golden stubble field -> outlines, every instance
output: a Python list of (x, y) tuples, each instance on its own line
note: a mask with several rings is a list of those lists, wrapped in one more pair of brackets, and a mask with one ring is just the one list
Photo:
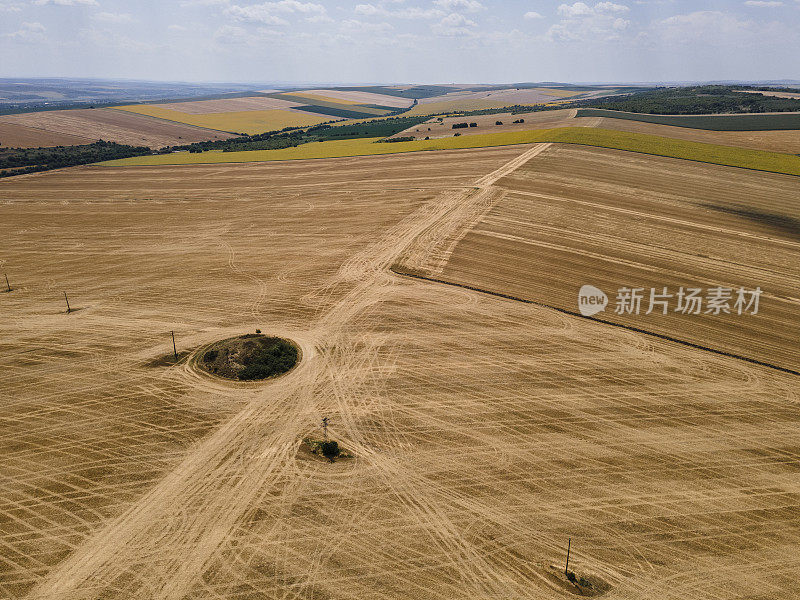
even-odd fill
[[(571, 536), (575, 572), (600, 577), (612, 586), (608, 599), (788, 598), (794, 592), (800, 560), (800, 458), (797, 377), (527, 304), (460, 288), (401, 277), (389, 271), (399, 258), (417, 264), (454, 259), (467, 232), (508, 196), (504, 183), (552, 155), (552, 146), (544, 145), (290, 163), (138, 168), (85, 167), (0, 181), (0, 258), (16, 289), (0, 296), (0, 380), (6, 401), (0, 409), (3, 487), (0, 493), (0, 595), (17, 599), (172, 598), (570, 598), (552, 575)], [(182, 352), (256, 327), (297, 340), (305, 359), (291, 374), (265, 385), (231, 385), (202, 376), (188, 364), (163, 365), (174, 329)], [(310, 460), (298, 450), (303, 436), (317, 434), (321, 416), (331, 417), (333, 433), (357, 458), (332, 464)], [(75, 313), (63, 314), (61, 291), (68, 290)]]

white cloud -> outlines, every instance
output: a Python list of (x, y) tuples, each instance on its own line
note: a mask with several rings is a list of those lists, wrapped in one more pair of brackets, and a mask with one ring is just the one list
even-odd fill
[(311, 23), (331, 23), (335, 20), (325, 14), (317, 14), (306, 18), (305, 21)]
[(612, 2), (601, 2), (591, 6), (583, 2), (576, 2), (570, 5), (565, 3), (558, 7), (558, 12), (562, 19), (548, 30), (546, 38), (552, 41), (589, 41), (593, 40), (610, 41), (619, 39), (622, 33), (630, 26), (631, 22), (618, 16), (628, 11), (630, 7)]
[(431, 8), (425, 9), (417, 7), (413, 7), (393, 9), (388, 9), (382, 6), (378, 6), (371, 4), (360, 4), (355, 7), (354, 12), (359, 15), (368, 16), (379, 16), (391, 18), (408, 19), (437, 19), (445, 17), (447, 13), (439, 8)]
[(586, 4), (582, 2), (576, 2), (572, 5), (562, 4), (558, 7), (558, 13), (563, 16), (569, 18), (592, 15), (593, 13), (592, 9)]
[(176, 24), (172, 24), (167, 27), (168, 30), (174, 32), (181, 32), (188, 31), (188, 28), (182, 25)]
[(618, 12), (616, 13), (626, 12), (630, 10), (628, 6), (623, 5), (610, 2), (601, 2), (596, 4), (594, 8), (595, 12)]
[(23, 22), (19, 30), (3, 35), (3, 37), (20, 42), (31, 43), (44, 41), (44, 34), (46, 29), (40, 22)]
[(216, 30), (213, 35), (213, 38), (216, 43), (224, 45), (233, 45), (244, 44), (250, 40), (250, 36), (244, 28), (230, 25), (223, 25)]
[(92, 16), (93, 19), (102, 22), (120, 24), (131, 23), (135, 21), (132, 15), (128, 13), (120, 13), (100, 12)]
[(180, 2), (180, 7), (205, 6), (210, 6), (229, 5), (231, 0), (184, 0)]
[(747, 0), (744, 4), (751, 7), (777, 7), (785, 5), (782, 1), (772, 0)]
[(369, 23), (353, 19), (352, 19), (342, 21), (341, 26), (342, 30), (349, 32), (380, 33), (387, 33), (395, 28), (390, 24), (385, 22), (379, 23)]
[(273, 10), (277, 12), (281, 12), (290, 13), (297, 12), (305, 14), (314, 13), (324, 14), (327, 11), (323, 5), (311, 2), (303, 2), (296, 0), (281, 0), (276, 2), (266, 2), (258, 6), (264, 7), (269, 10)]
[(572, 5), (562, 4), (558, 7), (558, 13), (567, 18), (590, 16), (607, 13), (620, 13), (629, 11), (629, 7), (624, 5), (618, 4), (611, 2), (602, 2), (595, 4), (593, 8), (583, 2), (576, 2)]
[(451, 12), (461, 10), (468, 12), (478, 12), (486, 8), (481, 3), (476, 0), (434, 0), (433, 4), (438, 7), (446, 11)]
[(3, 1), (5, 0), (0, 0), (0, 12), (21, 12), (21, 7), (18, 3)]
[(383, 10), (371, 4), (360, 4), (355, 7), (354, 11), (356, 14), (369, 16), (381, 14)]
[(77, 6), (98, 6), (97, 0), (35, 0), (32, 4), (39, 5)]
[(450, 37), (457, 37), (470, 36), (474, 35), (473, 28), (477, 27), (477, 23), (458, 13), (451, 13), (443, 18), (437, 23), (431, 26), (431, 30), (438, 35)]
[(225, 13), (237, 20), (247, 22), (254, 22), (269, 25), (289, 25), (288, 21), (275, 13), (288, 14), (297, 13), (309, 15), (309, 18), (322, 17), (327, 13), (323, 5), (310, 2), (301, 2), (297, 0), (281, 0), (276, 2), (266, 2), (259, 4), (243, 6), (239, 5), (232, 5), (225, 9)]
[(534, 11), (530, 11), (525, 13), (523, 17), (528, 20), (542, 19), (545, 17), (539, 13)]
[(680, 43), (699, 41), (707, 43), (734, 43), (752, 30), (753, 23), (749, 21), (741, 21), (731, 14), (715, 11), (699, 11), (691, 13), (673, 16), (656, 23), (656, 31), (664, 40)]

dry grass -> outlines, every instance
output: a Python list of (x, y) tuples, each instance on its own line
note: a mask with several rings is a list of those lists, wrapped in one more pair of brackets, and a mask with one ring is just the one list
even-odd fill
[[(516, 302), (448, 286), (400, 278), (387, 271), (398, 256), (424, 254), (503, 202), (504, 187), (526, 158), (525, 175), (550, 155), (538, 146), (520, 161), (515, 147), (314, 162), (166, 167), (147, 170), (85, 167), (0, 182), (0, 239), (7, 241), (2, 259), (18, 290), (1, 299), (0, 380), (7, 393), (0, 411), (3, 485), (0, 494), (0, 595), (10, 598), (89, 599), (424, 598), (564, 598), (563, 591), (546, 576), (550, 563), (561, 562), (567, 537), (573, 538), (573, 569), (608, 580), (612, 600), (709, 600), (793, 597), (800, 565), (797, 467), (800, 457), (796, 377)], [(232, 387), (201, 376), (187, 364), (157, 368), (145, 366), (171, 350), (168, 331), (175, 329), (180, 351), (257, 328), (298, 341), (306, 358), (294, 372), (263, 387)], [(306, 458), (300, 450), (303, 437), (319, 437), (317, 423), (324, 414), (332, 418), (331, 432), (356, 458), (333, 465)], [(641, 189), (622, 178), (603, 193), (633, 201)], [(70, 290), (77, 313), (61, 314), (60, 290)], [(533, 212), (521, 217), (536, 224), (552, 217)], [(731, 191), (745, 205), (753, 189)]]
[(337, 118), (325, 115), (318, 115), (289, 109), (251, 110), (244, 111), (201, 114), (188, 114), (152, 105), (131, 105), (114, 109), (116, 110), (151, 116), (169, 121), (189, 124), (219, 131), (250, 134), (256, 134), (291, 127), (308, 126), (331, 121)]
[(0, 124), (11, 124), (40, 129), (47, 135), (55, 134), (80, 137), (95, 141), (99, 139), (137, 146), (148, 146), (154, 148), (217, 139), (226, 139), (233, 136), (225, 133), (183, 124), (166, 122), (162, 120), (111, 109), (78, 109), (74, 110), (49, 111), (0, 116)]

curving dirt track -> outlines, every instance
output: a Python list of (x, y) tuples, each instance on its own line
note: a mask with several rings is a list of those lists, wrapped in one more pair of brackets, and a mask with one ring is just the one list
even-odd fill
[[(80, 168), (0, 181), (0, 259), (16, 290), (1, 296), (0, 384), (11, 396), (0, 410), (3, 488), (0, 494), (0, 595), (15, 598), (85, 600), (99, 598), (562, 598), (565, 594), (545, 576), (551, 562), (561, 562), (566, 538), (572, 536), (576, 571), (600, 575), (613, 586), (609, 599), (783, 598), (794, 590), (799, 554), (797, 377), (539, 308), (449, 286), (398, 278), (388, 270), (398, 259), (445, 270), (468, 231), (508, 199), (502, 183), (553, 152), (545, 145), (307, 162), (130, 169)], [(298, 341), (305, 357), (298, 369), (268, 385), (230, 385), (195, 372), (190, 362), (166, 369), (146, 365), (171, 350), (168, 331), (175, 329), (181, 351), (255, 328)], [(324, 415), (332, 417), (332, 433), (357, 455), (355, 460), (331, 465), (303, 459), (297, 448)], [(69, 290), (76, 313), (60, 313), (61, 290)]]

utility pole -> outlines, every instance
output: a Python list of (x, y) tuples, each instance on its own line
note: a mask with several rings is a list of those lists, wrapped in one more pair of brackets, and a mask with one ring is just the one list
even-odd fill
[(71, 310), (66, 292), (64, 292), (64, 295), (67, 307), (67, 311), (65, 312), (70, 313), (71, 311)]
[(174, 331), (171, 331), (172, 339), (173, 343), (174, 357), (177, 362), (178, 357), (175, 340)]
[(7, 284), (7, 292), (11, 292), (12, 291), (10, 285), (7, 275), (8, 274), (3, 274), (5, 275), (5, 279)]
[(329, 418), (327, 417), (323, 417), (322, 422), (323, 429), (324, 435), (324, 440), (328, 442), (328, 428)]
[(568, 575), (569, 571), (568, 570), (570, 551), (571, 545), (571, 538), (569, 538), (568, 543), (568, 548), (566, 562), (565, 571), (565, 575)]

